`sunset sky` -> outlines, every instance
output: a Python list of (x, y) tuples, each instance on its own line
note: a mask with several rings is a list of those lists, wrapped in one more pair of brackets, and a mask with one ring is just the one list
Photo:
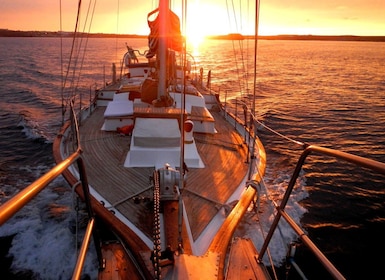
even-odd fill
[[(259, 35), (295, 34), (334, 35), (385, 35), (385, 0), (324, 0), (320, 1), (302, 0), (261, 0)], [(242, 1), (240, 13), (240, 5), (238, 0), (234, 0), (234, 7), (230, 0), (193, 0), (188, 2), (188, 19), (194, 18), (194, 24), (189, 24), (187, 34), (198, 33), (205, 35), (235, 33), (254, 34), (254, 7), (248, 6), (247, 1)], [(118, 0), (97, 0), (90, 32), (136, 34), (146, 35), (150, 32), (147, 23), (147, 15), (158, 1)], [(28, 1), (24, 0), (0, 0), (0, 28), (4, 29), (19, 30), (56, 31), (60, 30), (60, 0), (44, 0)], [(74, 31), (77, 4), (77, 0), (62, 0), (62, 31)], [(83, 0), (81, 17), (82, 23), (80, 30), (89, 31), (88, 25), (84, 27), (89, 1)], [(174, 5), (175, 1), (171, 1), (173, 10), (179, 14), (180, 7)], [(226, 9), (226, 1), (229, 8), (230, 12)], [(233, 9), (238, 12), (233, 16)], [(92, 12), (93, 1), (90, 8)], [(90, 21), (91, 14), (87, 20)], [(253, 1), (248, 1), (253, 5)]]

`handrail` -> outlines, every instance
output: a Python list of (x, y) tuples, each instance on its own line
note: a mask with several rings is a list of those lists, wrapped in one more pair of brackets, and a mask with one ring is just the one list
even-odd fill
[(76, 151), (66, 159), (51, 169), (51, 170), (21, 191), (12, 198), (0, 206), (0, 226), (2, 225), (15, 214), (21, 209), (52, 181), (60, 175), (71, 165), (80, 157), (82, 151), (79, 149)]
[(95, 223), (95, 218), (91, 218), (89, 222), (88, 223), (84, 238), (82, 243), (81, 250), (80, 248), (78, 259), (74, 270), (73, 273), (72, 279), (80, 279), (85, 260), (85, 259), (90, 241), (91, 235), (92, 234)]
[(345, 279), (344, 277), (308, 237), (289, 215), (285, 212), (285, 208), (300, 172), (307, 156), (314, 152), (322, 155), (326, 155), (352, 163), (362, 167), (371, 169), (385, 175), (385, 163), (380, 162), (344, 152), (328, 148), (326, 148), (314, 145), (305, 145), (305, 149), (302, 153), (299, 159), (286, 191), (280, 205), (276, 207), (277, 213), (259, 253), (258, 262), (262, 262), (262, 259), (267, 249), (274, 232), (278, 225), (281, 215), (299, 236), (304, 243), (320, 261), (323, 265), (335, 279)]
[(98, 233), (93, 230), (95, 225), (95, 220), (91, 204), (87, 178), (83, 161), (81, 157), (82, 150), (79, 147), (74, 153), (54, 167), (41, 177), (32, 183), (9, 200), (0, 206), (0, 227), (20, 210), (56, 178), (64, 172), (73, 164), (77, 162), (78, 166), (84, 194), (85, 194), (85, 201), (90, 219), (86, 231), (78, 257), (72, 279), (80, 279), (81, 274), (90, 240), (91, 233), (93, 235), (100, 268), (104, 268), (104, 261), (102, 256)]

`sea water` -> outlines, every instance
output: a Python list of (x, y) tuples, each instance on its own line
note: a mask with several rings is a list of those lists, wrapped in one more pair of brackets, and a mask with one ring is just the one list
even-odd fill
[[(385, 162), (385, 43), (321, 41), (258, 41), (256, 92), (253, 96), (253, 42), (246, 40), (237, 42), (213, 40), (190, 50), (195, 56), (196, 70), (203, 66), (205, 77), (211, 69), (211, 85), (220, 92), (221, 99), (233, 104), (236, 97), (248, 102), (255, 101), (256, 114), (261, 122), (289, 138), (306, 143), (333, 148)], [(116, 63), (119, 74), (122, 56), (126, 50), (125, 43), (144, 52), (148, 40), (93, 38), (79, 42), (72, 51), (76, 52), (86, 45), (88, 52), (79, 55), (79, 61), (71, 61), (71, 65), (83, 68), (82, 75), (73, 77), (71, 69), (67, 68), (71, 44), (70, 39), (48, 38), (0, 38), (0, 204), (4, 202), (53, 167), (52, 142), (62, 123), (63, 107), (69, 100), (62, 98), (61, 85), (75, 81), (77, 89), (87, 96), (97, 87), (110, 80), (112, 63)], [(382, 204), (385, 198), (384, 177), (329, 158), (314, 156), (307, 160), (298, 180), (288, 210), (348, 279), (374, 278), (382, 272), (381, 258), (375, 257), (385, 249), (385, 243), (382, 237), (385, 232), (385, 210)], [(14, 217), (0, 228), (0, 237), (11, 236), (13, 241), (2, 242), (2, 247), (10, 245), (1, 266), (2, 275), (21, 275), (27, 279), (67, 279), (71, 277), (79, 241), (74, 224), (80, 219), (75, 211), (78, 202), (64, 179), (59, 177)], [(301, 151), (301, 147), (275, 135), (261, 126), (258, 131), (267, 153), (267, 168), (265, 183), (268, 189), (266, 196), (278, 202), (282, 198)], [(298, 263), (307, 264), (305, 270), (310, 279), (327, 279), (326, 275), (319, 266), (314, 266), (312, 256), (305, 250), (298, 250), (296, 259)], [(244, 220), (240, 234), (252, 238), (260, 248), (255, 211), (250, 211)], [(286, 243), (276, 240), (271, 253), (277, 264), (282, 264)], [(84, 273), (95, 279), (96, 258), (91, 246)], [(288, 240), (293, 234), (283, 224), (278, 233)], [(235, 51), (240, 45), (245, 52)], [(247, 78), (248, 83), (239, 83)]]

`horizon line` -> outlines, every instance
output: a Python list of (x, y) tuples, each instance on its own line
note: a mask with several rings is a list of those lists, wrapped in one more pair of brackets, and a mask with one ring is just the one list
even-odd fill
[[(257, 37), (271, 37), (294, 36), (298, 36), (329, 37), (357, 37), (355, 38), (361, 37), (366, 38), (364, 37), (369, 37), (373, 38), (374, 37), (378, 38), (385, 37), (385, 35), (364, 35), (342, 34), (338, 35), (320, 34), (270, 34), (268, 35), (258, 34)], [(30, 30), (14, 30), (6, 28), (0, 28), (0, 37), (2, 32), (23, 33), (54, 33), (73, 34), (75, 31), (52, 31)], [(93, 32), (89, 33), (85, 32), (77, 32), (80, 34), (100, 35), (109, 36), (125, 36), (144, 37), (148, 37), (148, 34), (143, 34), (121, 33), (113, 33)], [(247, 38), (254, 37), (257, 35), (251, 34), (230, 33), (226, 34), (213, 34), (202, 36), (206, 38), (215, 37), (245, 37)]]

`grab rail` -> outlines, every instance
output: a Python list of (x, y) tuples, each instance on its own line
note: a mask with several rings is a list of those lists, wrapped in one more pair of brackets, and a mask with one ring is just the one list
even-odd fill
[(278, 225), (281, 216), (284, 218), (304, 243), (319, 260), (329, 273), (336, 279), (345, 279), (344, 277), (334, 266), (309, 238), (290, 216), (285, 212), (285, 208), (300, 172), (307, 156), (314, 152), (325, 155), (344, 160), (345, 161), (350, 162), (359, 166), (371, 169), (385, 175), (385, 164), (380, 162), (343, 152), (328, 148), (321, 147), (313, 145), (305, 145), (305, 149), (302, 153), (297, 163), (296, 167), (280, 205), (276, 207), (277, 213), (260, 251), (258, 258), (258, 262), (262, 262), (262, 259), (266, 251), (270, 241)]
[(88, 223), (84, 238), (79, 253), (78, 259), (74, 270), (73, 273), (72, 279), (79, 279), (81, 278), (81, 274), (84, 264), (91, 236), (91, 235), (94, 231), (93, 230), (95, 223), (95, 218), (91, 218), (89, 222)]
[(95, 221), (90, 199), (88, 184), (83, 161), (81, 157), (82, 149), (77, 149), (76, 151), (41, 177), (28, 186), (2, 205), (0, 207), (0, 227), (20, 210), (29, 202), (41, 191), (51, 183), (56, 178), (64, 172), (74, 163), (77, 162), (78, 166), (84, 194), (85, 194), (85, 201), (89, 217), (89, 221), (86, 232), (73, 274), (72, 279), (80, 279), (81, 273), (83, 267), (87, 249), (89, 245), (91, 232), (93, 235), (97, 254), (99, 262), (99, 267), (104, 267), (98, 233), (92, 229), (95, 227)]
[(23, 190), (21, 191), (12, 198), (3, 204), (0, 208), (0, 226), (2, 225), (15, 214), (21, 209), (41, 191), (51, 182), (56, 178), (80, 157), (81, 151), (82, 150), (78, 150), (62, 162), (54, 167), (47, 173), (38, 179)]

